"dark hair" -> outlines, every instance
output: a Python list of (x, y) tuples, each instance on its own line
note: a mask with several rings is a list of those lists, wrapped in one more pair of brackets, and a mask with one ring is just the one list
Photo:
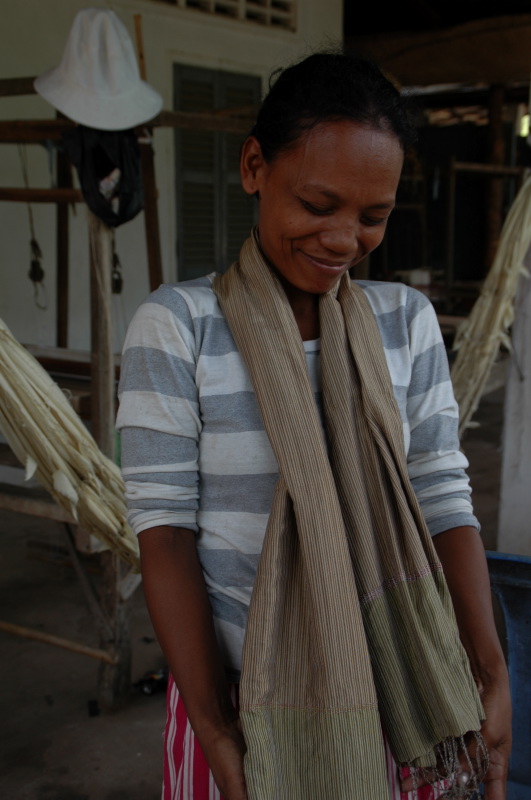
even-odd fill
[(361, 123), (373, 128), (390, 131), (395, 134), (405, 152), (416, 139), (416, 133), (400, 93), (374, 63), (347, 53), (321, 52), (309, 56), (302, 61), (272, 75), (270, 81), (270, 89), (262, 104), (251, 133), (260, 143), (263, 155), (267, 162), (271, 162), (278, 154), (294, 145), (302, 133), (321, 123), (346, 119)]

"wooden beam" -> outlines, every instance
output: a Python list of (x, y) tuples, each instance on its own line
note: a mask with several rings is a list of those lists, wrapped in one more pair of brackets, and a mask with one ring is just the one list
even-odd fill
[(49, 188), (44, 189), (24, 188), (5, 188), (0, 188), (0, 201), (31, 203), (49, 203), (66, 204), (83, 202), (83, 197), (81, 191), (71, 188)]
[(15, 96), (28, 95), (37, 93), (34, 87), (35, 77), (23, 77), (21, 78), (14, 78), (0, 79), (0, 97)]
[(477, 173), (486, 176), (516, 177), (521, 178), (525, 171), (525, 167), (516, 167), (501, 165), (470, 162), (453, 162), (453, 168), (455, 171), (462, 172)]
[(104, 650), (87, 646), (74, 641), (17, 625), (4, 621), (0, 621), (0, 630), (21, 637), (61, 647), (77, 653), (83, 655), (95, 658), (107, 664), (113, 665), (116, 664), (116, 656)]
[[(53, 373), (58, 373), (77, 376), (85, 376), (90, 377), (91, 373), (91, 353), (87, 351), (82, 351), (63, 348), (30, 344), (25, 344), (26, 349), (31, 353), (48, 372)], [(121, 354), (113, 354), (116, 380), (119, 378), (119, 374), (121, 359)]]
[(0, 509), (56, 521), (69, 523), (75, 525), (76, 521), (56, 503), (51, 501), (24, 496), (20, 493), (14, 491), (15, 487), (9, 487), (3, 483), (0, 488)]
[(254, 121), (254, 116), (244, 117), (231, 117), (229, 109), (224, 115), (217, 112), (194, 112), (172, 111), (162, 110), (148, 125), (155, 127), (173, 127), (183, 129), (228, 132), (234, 133), (247, 134)]
[[(236, 133), (243, 135), (247, 134), (254, 121), (254, 116), (232, 116), (231, 110), (227, 109), (222, 112), (202, 112), (162, 111), (148, 123), (150, 127), (163, 127)], [(8, 120), (0, 121), (0, 143), (39, 143), (46, 140), (59, 141), (64, 131), (72, 128), (76, 125), (73, 121), (64, 119), (43, 120)], [(140, 134), (145, 126), (141, 126), (137, 129)]]
[[(420, 88), (416, 91), (405, 90), (403, 94), (412, 98), (415, 108), (424, 109), (435, 109), (458, 108), (477, 106), (488, 107), (489, 86), (473, 85), (454, 84), (450, 89), (439, 86), (434, 86), (424, 89)], [(528, 81), (506, 86), (506, 101), (507, 105), (527, 104), (529, 97), (529, 86)]]
[(46, 140), (57, 141), (61, 139), (63, 131), (75, 127), (75, 122), (64, 119), (55, 119), (33, 120), (27, 120), (8, 120), (0, 121), (0, 143), (39, 143)]

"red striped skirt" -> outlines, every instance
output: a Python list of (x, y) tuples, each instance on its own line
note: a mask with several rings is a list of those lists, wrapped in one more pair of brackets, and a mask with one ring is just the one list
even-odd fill
[[(217, 788), (200, 746), (196, 740), (183, 703), (173, 680), (170, 674), (167, 695), (167, 717), (164, 741), (164, 779), (162, 800), (224, 800)], [(391, 800), (414, 800), (413, 792), (401, 792), (398, 780), (398, 768), (386, 743), (386, 758)], [(436, 800), (443, 790), (426, 786), (417, 791), (417, 800)], [(236, 701), (237, 687), (232, 686), (233, 701)]]

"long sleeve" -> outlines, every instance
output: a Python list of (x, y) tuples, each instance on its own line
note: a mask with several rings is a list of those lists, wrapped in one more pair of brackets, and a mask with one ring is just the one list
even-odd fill
[(392, 283), (360, 282), (366, 292), (377, 319), (396, 397), (402, 417), (409, 475), (432, 536), (455, 526), (471, 525), (478, 528), (479, 524), (473, 513), (469, 481), (466, 472), (468, 461), (459, 448), (458, 431), (458, 408), (453, 394), (446, 352), (433, 306), (423, 294), (406, 286)]
[(198, 507), (198, 440), (201, 428), (195, 379), (194, 335), (191, 317), (183, 297), (169, 286), (162, 286), (140, 306), (130, 326), (124, 348), (119, 392), (120, 402), (117, 425), (121, 432), (122, 473), (126, 484), (126, 496), (129, 508), (129, 521), (136, 533), (151, 527), (163, 525), (179, 526), (197, 530), (196, 516)]
[(410, 325), (412, 372), (407, 394), (407, 413), (411, 436), (408, 454), (408, 470), (416, 494), (432, 535), (456, 526), (471, 525), (478, 528), (478, 523), (472, 511), (470, 485), (465, 471), (468, 466), (468, 461), (460, 449), (458, 435), (458, 408), (453, 393), (450, 377), (447, 357), (439, 327), (433, 307), (429, 302), (414, 318)]

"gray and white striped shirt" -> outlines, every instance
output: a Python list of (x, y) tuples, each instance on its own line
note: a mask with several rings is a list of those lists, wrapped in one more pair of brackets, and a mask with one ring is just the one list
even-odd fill
[[(277, 464), (262, 423), (251, 381), (211, 287), (214, 274), (204, 278), (158, 288), (139, 308), (129, 328), (123, 353), (117, 426), (121, 431), (122, 465), (131, 526), (137, 533), (159, 525), (181, 526), (197, 531), (197, 546), (224, 660), (231, 680), (238, 677), (248, 607), (277, 476)], [(459, 450), (457, 435), (457, 407), (452, 393), (446, 354), (433, 308), (424, 295), (401, 284), (360, 281), (376, 316), (397, 402), (402, 416), (409, 475), (432, 535), (458, 525), (478, 525), (472, 511), (465, 456)], [(319, 341), (304, 342), (309, 373), (320, 408)]]

